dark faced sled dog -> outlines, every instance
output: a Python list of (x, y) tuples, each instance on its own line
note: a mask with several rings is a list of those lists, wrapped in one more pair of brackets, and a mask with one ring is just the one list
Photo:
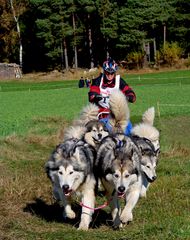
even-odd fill
[[(122, 134), (118, 134), (104, 138), (100, 147), (97, 154), (95, 175), (100, 179), (102, 184), (106, 191), (107, 198), (110, 203), (111, 211), (113, 222), (113, 228), (121, 227), (123, 225), (120, 223), (126, 223), (133, 220), (132, 211), (138, 200), (142, 185), (141, 167), (140, 163), (141, 159), (141, 153), (138, 148), (130, 138), (125, 136)], [(124, 208), (121, 213), (119, 205), (118, 197), (123, 197), (126, 203)]]
[(94, 156), (93, 151), (90, 146), (83, 141), (74, 138), (70, 138), (72, 139), (65, 140), (62, 144), (58, 145), (47, 162), (45, 166), (46, 172), (52, 183), (53, 189), (53, 194), (56, 199), (61, 202), (64, 208), (63, 216), (71, 219), (75, 218), (75, 212), (71, 208), (72, 197), (77, 193), (81, 195), (82, 201), (82, 206), (87, 206), (90, 208), (82, 207), (81, 220), (80, 219), (79, 229), (86, 230), (88, 229), (90, 224), (94, 206), (95, 198), (94, 192), (95, 186), (95, 180), (93, 172)]
[[(133, 141), (128, 137), (123, 134), (126, 125), (129, 118), (129, 113), (128, 104), (126, 99), (124, 95), (119, 91), (114, 91), (110, 98), (110, 106), (111, 112), (110, 119), (110, 123), (112, 127), (112, 134), (104, 138), (98, 150), (95, 165), (95, 174), (98, 179), (100, 179), (102, 184), (106, 191), (107, 198), (110, 203), (111, 211), (113, 222), (113, 228), (121, 227), (122, 223), (126, 223), (133, 220), (133, 216), (132, 211), (136, 204), (139, 198), (141, 190), (142, 185), (141, 164), (141, 151)], [(123, 210), (120, 209), (118, 198), (122, 196), (125, 200), (125, 205)]]
[(159, 131), (153, 126), (155, 115), (155, 111), (153, 106), (143, 113), (142, 122), (134, 126), (132, 130), (132, 138), (134, 142), (135, 142), (140, 149), (142, 154), (141, 166), (143, 183), (141, 191), (141, 197), (146, 197), (146, 193), (148, 188), (150, 184), (151, 183), (156, 180), (157, 177), (156, 172), (156, 168), (158, 163), (158, 159), (160, 151), (159, 135)]

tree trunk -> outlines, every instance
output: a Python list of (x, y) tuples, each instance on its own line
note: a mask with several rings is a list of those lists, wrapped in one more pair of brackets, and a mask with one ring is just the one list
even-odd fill
[(65, 38), (63, 39), (64, 51), (65, 63), (65, 67), (67, 71), (69, 67), (68, 62), (68, 57), (67, 50), (67, 46)]
[(157, 49), (156, 48), (156, 39), (154, 37), (153, 41), (154, 53), (154, 60), (156, 64), (156, 53)]
[(163, 29), (164, 33), (163, 34), (163, 47), (165, 51), (166, 39), (166, 24), (164, 22)]
[(75, 20), (74, 13), (72, 15), (73, 22), (73, 26), (74, 40), (74, 64), (75, 66), (73, 67), (78, 68), (78, 62), (77, 49), (76, 42), (76, 38), (75, 34), (76, 30)]
[(22, 72), (23, 59), (22, 61), (23, 57), (23, 50), (21, 38), (20, 26), (19, 24), (18, 17), (16, 17), (16, 15), (15, 10), (13, 4), (13, 0), (10, 0), (11, 10), (12, 8), (13, 17), (16, 23), (18, 36), (19, 38), (19, 61), (21, 70)]
[[(92, 31), (90, 27), (88, 25), (88, 34), (89, 44), (89, 48), (90, 62), (90, 68), (94, 68), (94, 61), (92, 47)], [(90, 20), (90, 14), (88, 14), (88, 20)]]

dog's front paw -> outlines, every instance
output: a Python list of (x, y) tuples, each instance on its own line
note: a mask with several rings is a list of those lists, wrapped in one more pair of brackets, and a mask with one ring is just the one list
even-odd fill
[(133, 216), (132, 212), (124, 212), (126, 211), (122, 212), (122, 213), (120, 217), (121, 222), (124, 224), (131, 222), (133, 220)]
[(140, 193), (140, 197), (142, 197), (146, 198), (146, 193), (147, 189), (146, 188), (142, 188)]
[(145, 198), (146, 198), (146, 191), (141, 191), (140, 196), (140, 197)]
[(68, 210), (66, 214), (69, 219), (74, 219), (76, 216), (75, 212), (73, 210), (69, 210), (69, 212)]
[(74, 219), (76, 216), (75, 212), (71, 209), (67, 209), (67, 211), (63, 211), (63, 217), (64, 219), (69, 218), (70, 219)]
[(78, 228), (78, 230), (80, 230), (87, 231), (89, 227), (88, 226), (88, 225), (81, 223), (80, 224)]

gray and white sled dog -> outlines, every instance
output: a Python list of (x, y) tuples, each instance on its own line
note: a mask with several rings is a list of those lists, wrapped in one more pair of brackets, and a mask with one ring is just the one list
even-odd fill
[[(141, 152), (134, 142), (128, 137), (122, 134), (115, 134), (117, 135), (109, 136), (103, 139), (98, 151), (96, 160), (95, 165), (95, 172), (96, 178), (100, 179), (102, 184), (106, 191), (106, 196), (110, 204), (113, 223), (113, 228), (121, 227), (123, 223), (127, 223), (133, 220), (133, 216), (132, 211), (136, 204), (139, 198), (142, 186), (141, 163)], [(125, 205), (123, 210), (120, 210), (118, 198), (122, 196), (125, 200)]]
[(89, 104), (83, 108), (79, 116), (73, 123), (66, 131), (64, 135), (64, 140), (72, 138), (82, 139), (96, 150), (98, 149), (100, 143), (104, 137), (108, 136), (109, 133), (107, 128), (106, 128), (104, 123), (98, 121), (98, 113), (99, 109), (96, 105), (89, 103), (91, 104)]
[[(141, 163), (141, 151), (137, 146), (132, 140), (132, 139), (124, 135), (123, 133), (130, 115), (127, 101), (124, 95), (121, 91), (114, 91), (110, 96), (110, 124), (112, 128), (111, 134), (103, 139), (97, 153), (97, 156), (95, 164), (95, 174), (96, 178), (100, 179), (102, 184), (106, 191), (107, 198), (110, 203), (111, 211), (113, 222), (113, 228), (121, 227), (122, 223), (126, 223), (132, 221), (133, 217), (132, 211), (136, 204), (139, 198), (142, 186)], [(120, 208), (118, 198), (122, 196), (125, 200), (125, 205), (122, 211)]]
[[(95, 180), (93, 172), (94, 156), (93, 151), (90, 146), (83, 141), (73, 138), (71, 138), (58, 145), (51, 155), (49, 159), (45, 165), (46, 172), (52, 183), (53, 189), (53, 194), (56, 199), (63, 205), (64, 209), (64, 217), (67, 217), (71, 219), (75, 218), (75, 212), (71, 209), (72, 197), (77, 193), (81, 194), (82, 201), (82, 209), (81, 218), (79, 226), (79, 229), (87, 230), (91, 221), (94, 206), (95, 202)], [(88, 205), (88, 208), (84, 207)]]
[(141, 150), (142, 156), (141, 164), (142, 174), (143, 183), (141, 191), (141, 195), (142, 197), (146, 197), (146, 193), (149, 186), (151, 182), (155, 181), (157, 177), (156, 173), (156, 169), (158, 161), (158, 158), (160, 150), (159, 135), (159, 131), (153, 126), (154, 122), (155, 114), (155, 110), (153, 106), (146, 111), (145, 112), (142, 117), (142, 122), (134, 126), (132, 130), (132, 138), (133, 140)]
[(103, 138), (108, 135), (108, 131), (105, 127), (103, 123), (99, 123), (97, 116), (98, 114), (98, 107), (92, 104), (89, 104), (82, 110), (78, 119), (74, 120), (73, 124), (65, 131), (62, 143), (58, 145), (51, 155), (45, 166), (46, 172), (52, 183), (53, 187), (53, 196), (64, 206), (64, 216), (70, 218), (75, 218), (75, 214), (71, 208), (72, 198), (76, 193), (81, 195), (82, 199), (82, 211), (79, 229), (87, 230), (91, 221), (95, 202), (95, 190), (96, 182), (94, 177), (93, 168), (96, 154), (96, 150)]
[[(129, 138), (118, 133), (123, 132), (130, 115), (127, 103), (120, 93), (116, 93), (116, 95), (110, 96), (110, 104), (111, 112), (116, 113), (115, 115), (111, 113), (110, 116), (110, 123), (115, 131), (116, 134), (103, 139), (102, 143), (98, 151), (96, 163), (98, 175), (107, 192), (108, 199), (112, 199), (111, 204), (112, 214), (114, 226), (119, 226), (120, 222), (125, 223), (133, 220), (133, 216), (132, 211), (136, 204), (140, 196), (146, 196), (146, 192), (150, 182), (153, 182), (156, 178), (156, 168), (160, 146), (159, 141), (159, 131), (153, 126), (155, 115), (154, 108), (149, 108), (143, 115), (142, 122), (136, 125), (132, 130), (132, 136)], [(126, 204), (121, 214), (119, 212), (117, 196), (125, 195)], [(130, 166), (136, 166), (140, 163), (140, 166), (133, 168)], [(134, 158), (136, 162), (137, 165), (134, 164)], [(118, 119), (114, 119), (116, 115)], [(126, 176), (129, 176), (126, 181)], [(132, 156), (134, 152), (135, 157)], [(114, 105), (111, 105), (113, 101)], [(136, 172), (136, 177), (134, 176)], [(111, 193), (113, 197), (110, 196)], [(127, 172), (125, 177), (126, 170)]]
[(159, 135), (159, 131), (153, 126), (155, 117), (155, 111), (154, 107), (150, 107), (152, 108), (147, 109), (144, 113), (142, 117), (142, 122), (138, 124), (135, 125), (132, 130), (132, 135), (135, 135), (140, 137), (143, 138), (149, 139), (154, 146), (155, 150), (156, 151), (160, 149)]

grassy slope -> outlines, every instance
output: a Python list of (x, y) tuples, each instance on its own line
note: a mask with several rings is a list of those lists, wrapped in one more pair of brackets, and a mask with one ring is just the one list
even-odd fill
[[(161, 131), (161, 155), (158, 167), (158, 179), (151, 186), (148, 192), (147, 199), (140, 199), (135, 209), (133, 222), (120, 231), (113, 231), (110, 226), (109, 216), (107, 214), (108, 208), (94, 214), (93, 228), (86, 232), (76, 231), (75, 227), (78, 223), (78, 219), (64, 224), (59, 207), (55, 205), (51, 195), (51, 185), (44, 172), (43, 166), (54, 146), (61, 140), (62, 130), (86, 102), (87, 89), (74, 89), (63, 93), (61, 90), (23, 92), (18, 94), (11, 92), (1, 94), (4, 116), (10, 113), (10, 121), (18, 116), (25, 116), (24, 121), (18, 124), (17, 131), (21, 132), (22, 123), (24, 127), (23, 136), (13, 135), (0, 139), (0, 235), (0, 239), (32, 239), (62, 239), (66, 240), (81, 239), (87, 240), (106, 239), (134, 240), (143, 239), (170, 239), (190, 239), (190, 217), (189, 213), (190, 205), (190, 178), (189, 174), (190, 168), (189, 160), (190, 154), (190, 139), (189, 135), (190, 125), (189, 107), (162, 106), (161, 103), (189, 104), (189, 86), (178, 85), (166, 86), (134, 86), (138, 99), (136, 104), (131, 105), (131, 115), (134, 122), (139, 120), (142, 113), (147, 107), (160, 103), (160, 118), (156, 117), (156, 125)], [(73, 104), (73, 110), (68, 110), (66, 106)], [(178, 94), (179, 88), (183, 94)], [(98, 199), (99, 203), (105, 200)]]

